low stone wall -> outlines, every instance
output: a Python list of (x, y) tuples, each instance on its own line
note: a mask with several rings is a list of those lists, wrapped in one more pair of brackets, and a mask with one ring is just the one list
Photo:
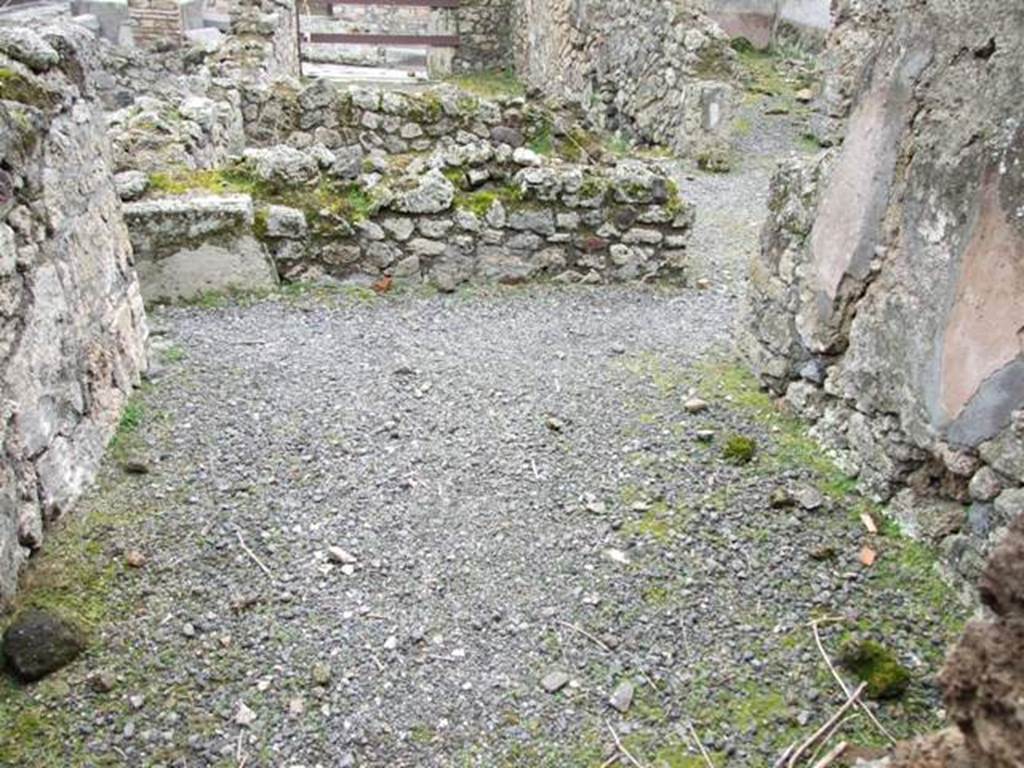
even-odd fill
[[(686, 272), (686, 241), (694, 213), (666, 178), (642, 165), (627, 163), (602, 171), (563, 164), (546, 165), (531, 152), (480, 143), (471, 150), (455, 145), (395, 177), (372, 170), (344, 183), (329, 164), (324, 170), (334, 181), (320, 179), (316, 164), (304, 162), (302, 153), (288, 146), (247, 152), (246, 164), (260, 195), (186, 196), (127, 203), (125, 211), (147, 301), (194, 298), (206, 291), (272, 287), (278, 274), (287, 281), (332, 279), (371, 283), (382, 278), (428, 284), (446, 292), (465, 282), (516, 283), (536, 279), (594, 283), (654, 279), (683, 280)], [(379, 156), (365, 161), (386, 171), (386, 162)]]
[(430, 151), (445, 137), (452, 137), (459, 141), (489, 139), (495, 130), (517, 146), (552, 128), (550, 112), (528, 105), (522, 98), (496, 101), (482, 100), (452, 88), (437, 88), (419, 94), (342, 86), (325, 80), (317, 80), (310, 84), (282, 81), (256, 83), (241, 89), (241, 105), (247, 143), (251, 146), (268, 146), (285, 142), (299, 146), (322, 143), (331, 149), (341, 146), (357, 144), (367, 149), (377, 147), (394, 154)]
[(91, 102), (88, 82), (93, 52), (90, 32), (70, 25), (34, 33), (23, 29), (0, 29), (0, 392), (0, 430), (0, 606), (7, 602), (15, 590), (18, 571), (30, 552), (42, 544), (45, 525), (68, 511), (92, 476), (119, 419), (121, 408), (146, 365), (146, 326), (127, 233), (112, 180), (102, 118)]
[[(750, 357), (765, 382), (800, 413), (817, 422), (817, 432), (867, 491), (883, 500), (899, 494), (890, 509), (906, 531), (943, 547), (952, 570), (969, 579), (976, 578), (985, 555), (1024, 506), (1024, 351), (1020, 345), (1024, 318), (1024, 191), (1021, 180), (1024, 115), (1017, 94), (1024, 39), (1024, 10), (992, 1), (967, 11), (954, 1), (875, 12), (874, 47), (865, 56), (843, 146), (805, 165), (787, 164), (774, 180), (761, 253), (753, 270)], [(865, 16), (853, 25), (858, 39), (863, 39)], [(984, 40), (977, 40), (978, 19), (984, 19)], [(940, 497), (925, 504), (918, 496)]]
[(721, 140), (727, 127), (734, 94), (729, 81), (734, 78), (734, 55), (726, 35), (697, 9), (681, 3), (661, 2), (637, 3), (632, 0), (596, 0), (584, 4), (573, 0), (524, 0), (516, 6), (513, 19), (513, 37), (517, 68), (522, 78), (541, 91), (578, 103), (596, 125), (607, 131), (620, 131), (641, 141), (667, 146), (682, 154), (693, 154)]
[(231, 0), (230, 15), (231, 46), (236, 50), (235, 60), (247, 71), (236, 74), (243, 76), (298, 77), (300, 70), (300, 55), (295, 0)]
[(226, 195), (130, 203), (125, 206), (125, 216), (137, 262), (143, 295), (147, 301), (168, 301), (197, 298), (208, 292), (247, 291), (271, 288), (277, 285), (277, 273), (266, 251), (254, 233), (255, 214), (252, 199), (245, 195)]

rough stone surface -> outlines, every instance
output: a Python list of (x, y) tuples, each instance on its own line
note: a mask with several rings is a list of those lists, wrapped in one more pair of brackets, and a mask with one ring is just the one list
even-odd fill
[[(751, 270), (750, 357), (765, 382), (790, 402), (802, 404), (803, 415), (817, 421), (817, 434), (859, 478), (862, 489), (884, 500), (905, 484), (921, 495), (938, 494), (959, 502), (992, 500), (1002, 480), (1019, 485), (1024, 467), (1020, 411), (1024, 401), (1024, 359), (1019, 334), (1024, 322), (1024, 189), (1021, 185), (1023, 118), (1016, 95), (1024, 54), (1024, 10), (988, 1), (966, 8), (954, 2), (899, 4), (899, 10), (869, 2), (845, 4), (829, 43), (834, 109), (850, 116), (843, 145), (810, 161), (785, 164), (775, 177), (760, 254)], [(946, 542), (952, 571), (970, 579), (997, 538), (983, 525)], [(980, 17), (993, 44), (975, 39)], [(907, 516), (908, 530), (928, 531)], [(807, 396), (807, 386), (821, 387), (821, 395)]]
[(2, 647), (3, 656), (17, 676), (26, 681), (36, 681), (69, 664), (85, 649), (86, 643), (82, 630), (68, 621), (51, 613), (35, 610), (28, 610), (19, 614), (4, 631)]
[[(29, 552), (41, 545), (45, 525), (70, 509), (94, 473), (118, 421), (120, 410), (146, 366), (146, 325), (128, 237), (114, 184), (102, 118), (88, 96), (94, 50), (86, 29), (71, 25), (17, 34), (17, 46), (9, 35), (0, 55), (0, 68), (23, 79), (22, 99), (0, 102), (0, 345), (0, 430), (0, 603), (6, 603), (15, 589), (17, 575)], [(60, 59), (45, 77), (32, 73), (51, 60), (57, 50)], [(57, 70), (79, 73), (77, 82)]]
[[(198, 298), (207, 293), (271, 288), (277, 285), (277, 273), (265, 247), (253, 234), (254, 212), (251, 198), (245, 194), (153, 200), (125, 204), (124, 212), (136, 258), (143, 295), (148, 302)], [(285, 216), (281, 210), (274, 210), (266, 218), (269, 233), (271, 219), (278, 236), (291, 238), (302, 229), (295, 212), (288, 214), (289, 225), (282, 223)]]
[(734, 70), (727, 36), (693, 4), (623, 0), (596, 0), (584, 3), (573, 0), (526, 0), (515, 4), (512, 24), (517, 68), (523, 78), (542, 91), (579, 103), (597, 126), (610, 131), (620, 130), (639, 139), (668, 146), (682, 153), (693, 152), (718, 140), (727, 125), (735, 96), (729, 82)]

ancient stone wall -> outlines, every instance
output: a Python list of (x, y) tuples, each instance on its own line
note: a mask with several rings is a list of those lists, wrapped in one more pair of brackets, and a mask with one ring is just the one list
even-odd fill
[[(833, 90), (850, 98), (845, 143), (807, 164), (788, 164), (775, 176), (761, 251), (753, 266), (749, 354), (763, 381), (816, 424), (817, 433), (867, 491), (884, 500), (899, 492), (891, 510), (907, 532), (941, 546), (952, 569), (971, 580), (978, 575), (983, 558), (1022, 509), (1024, 462), (1024, 114), (1019, 97), (1020, 72), (1024, 69), (1024, 7), (988, 0), (967, 6), (950, 0), (922, 4), (908, 0), (900, 3), (848, 2), (837, 8), (840, 25), (832, 36)], [(868, 47), (856, 54), (842, 40), (846, 31)]]
[[(210, 290), (271, 288), (279, 276), (288, 280), (340, 279), (373, 281), (382, 278), (429, 284), (447, 292), (464, 282), (517, 283), (536, 279), (596, 283), (654, 279), (682, 281), (686, 274), (686, 245), (694, 214), (665, 177), (642, 165), (628, 163), (599, 171), (568, 165), (545, 165), (532, 153), (482, 144), (449, 147), (395, 178), (372, 172), (330, 187), (334, 195), (350, 204), (328, 212), (316, 163), (289, 146), (247, 152), (256, 177), (277, 191), (256, 201), (248, 194), (174, 196), (126, 203), (125, 211), (145, 296), (152, 301), (195, 298)], [(384, 156), (367, 157), (365, 163), (386, 170)], [(490, 180), (471, 189), (469, 176)], [(325, 169), (326, 175), (339, 171), (333, 164)]]
[(232, 0), (230, 8), (230, 22), (233, 46), (237, 49), (234, 58), (251, 75), (278, 77), (298, 77), (300, 70), (300, 54), (296, 12), (294, 0)]
[(680, 1), (637, 3), (630, 0), (525, 0), (514, 7), (513, 36), (517, 70), (528, 83), (541, 91), (581, 104), (595, 124), (605, 130), (620, 131), (641, 141), (668, 146), (681, 153), (691, 153), (719, 139), (726, 128), (733, 94), (727, 82), (733, 75), (733, 54), (726, 35), (696, 8)]
[(20, 567), (29, 553), (41, 545), (46, 524), (68, 511), (92, 476), (117, 423), (122, 406), (145, 367), (146, 326), (127, 233), (112, 180), (103, 119), (90, 98), (91, 35), (83, 28), (70, 25), (34, 33), (21, 28), (0, 29), (0, 373), (2, 448), (0, 452), (0, 605), (11, 597)]
[(184, 31), (182, 11), (177, 0), (128, 0), (128, 17), (130, 22), (132, 43), (142, 49), (161, 48), (176, 48), (181, 45)]
[(515, 3), (508, 0), (462, 0), (456, 16), (454, 33), (459, 36), (460, 42), (452, 65), (455, 72), (508, 70), (512, 65), (511, 30), (511, 12)]
[[(515, 282), (544, 277), (570, 281), (604, 282), (685, 277), (686, 241), (693, 211), (662, 172), (643, 162), (608, 164), (587, 153), (585, 133), (555, 134), (553, 124), (571, 124), (571, 117), (526, 104), (521, 98), (484, 101), (448, 87), (415, 94), (336, 86), (322, 80), (309, 85), (281, 82), (246, 84), (241, 91), (249, 146), (239, 160), (212, 166), (200, 162), (184, 143), (174, 142), (156, 153), (121, 151), (118, 156), (137, 165), (118, 176), (146, 299), (191, 298), (207, 290), (267, 288), (281, 279), (350, 279), (387, 277), (426, 282), (448, 290), (465, 281)], [(131, 146), (132, 129), (120, 120), (112, 124), (111, 142), (114, 147)], [(542, 138), (551, 151), (547, 156), (531, 150)]]

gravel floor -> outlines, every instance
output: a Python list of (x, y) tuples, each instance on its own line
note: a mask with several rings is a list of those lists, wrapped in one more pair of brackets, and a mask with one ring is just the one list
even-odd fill
[[(161, 310), (152, 317), (163, 372), (143, 393), (91, 493), (29, 574), (26, 601), (68, 608), (93, 625), (94, 646), (79, 663), (31, 688), (0, 687), (0, 713), (13, 723), (0, 738), (0, 764), (35, 766), (324, 766), (602, 766), (616, 754), (616, 739), (646, 767), (691, 768), (705, 764), (691, 734), (697, 733), (715, 766), (768, 766), (787, 745), (810, 734), (845, 699), (818, 654), (808, 622), (820, 616), (843, 616), (821, 632), (833, 655), (847, 632), (881, 639), (911, 668), (915, 683), (902, 699), (872, 706), (889, 729), (902, 735), (932, 727), (940, 718), (932, 677), (962, 617), (921, 551), (899, 538), (866, 534), (854, 498), (798, 427), (780, 417), (728, 358), (742, 294), (745, 261), (756, 246), (770, 164), (754, 158), (733, 174), (714, 176), (674, 169), (700, 212), (692, 250), (710, 291), (650, 287), (481, 289), (451, 296), (283, 295), (252, 303)], [(757, 441), (754, 461), (740, 466), (723, 458), (723, 448), (735, 434)], [(881, 738), (862, 717), (845, 725), (843, 738), (876, 745)], [(824, 491), (821, 507), (791, 505), (789, 496), (814, 488)], [(880, 554), (870, 569), (858, 560), (866, 543)], [(682, 407), (696, 393), (710, 405), (696, 414)], [(125, 472), (125, 460), (143, 462), (148, 474)]]
[[(820, 510), (772, 509), (768, 497), (781, 486), (796, 490), (821, 478), (795, 458), (786, 425), (750, 410), (734, 369), (717, 363), (736, 307), (726, 292), (628, 288), (536, 288), (450, 295), (276, 300), (211, 309), (175, 308), (154, 316), (166, 369), (144, 395), (138, 427), (117, 444), (97, 489), (77, 516), (90, 568), (105, 568), (104, 608), (94, 649), (84, 661), (27, 694), (35, 713), (62, 733), (54, 765), (439, 766), (597, 766), (612, 754), (611, 726), (629, 750), (651, 766), (697, 765), (687, 725), (691, 721), (720, 765), (765, 766), (783, 746), (812, 729), (843, 699), (821, 664), (805, 622), (837, 611), (895, 647), (919, 679), (909, 699), (884, 707), (882, 715), (897, 732), (931, 723), (936, 699), (928, 679), (954, 627), (926, 573), (919, 592), (899, 590), (900, 541), (888, 542), (893, 568), (866, 570), (856, 560), (864, 535), (858, 519), (830, 500)], [(720, 449), (734, 431), (758, 440), (758, 458), (742, 468), (723, 459)], [(634, 695), (624, 715), (606, 702), (624, 682)], [(689, 416), (681, 406), (695, 387), (711, 407)], [(129, 474), (118, 462), (130, 457), (147, 462), (149, 474)], [(147, 558), (142, 569), (124, 565), (137, 550)]]

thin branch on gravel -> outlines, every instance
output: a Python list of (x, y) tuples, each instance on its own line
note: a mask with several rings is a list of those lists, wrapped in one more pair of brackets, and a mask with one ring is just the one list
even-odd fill
[(819, 741), (819, 745), (813, 754), (810, 758), (810, 763), (817, 763), (820, 755), (828, 746), (834, 735), (850, 722), (857, 719), (859, 712), (855, 712), (834, 725), (826, 735)]
[(797, 747), (798, 743), (794, 742), (787, 747), (782, 754), (773, 765), (773, 768), (783, 768), (785, 765), (793, 750)]
[(605, 762), (601, 764), (600, 768), (607, 768), (620, 760), (620, 755), (617, 751), (611, 755)]
[(240, 545), (244, 552), (257, 564), (267, 577), (273, 580), (274, 577), (271, 571), (247, 545), (240, 531), (236, 529), (236, 534)]
[(703, 745), (691, 721), (687, 725), (691, 736), (698, 748), (704, 760), (709, 767), (710, 768), (715, 768), (714, 764)]
[[(823, 645), (819, 631), (819, 624), (831, 619), (811, 621), (811, 627), (817, 647), (824, 661), (832, 676), (837, 682), (846, 696), (850, 697), (850, 690), (836, 670)], [(892, 744), (896, 744), (896, 740), (893, 736), (877, 719), (869, 707), (865, 702), (858, 700), (858, 705), (868, 718), (875, 726)]]
[(803, 753), (819, 742), (823, 735), (830, 731), (833, 725), (841, 719), (850, 708), (854, 706), (866, 687), (867, 683), (861, 683), (843, 705), (835, 712), (831, 718), (797, 748), (790, 757), (787, 763), (787, 768), (795, 768)]
[(451, 656), (441, 655), (427, 654), (422, 658), (429, 660), (457, 663), (460, 660)]
[(660, 692), (656, 684), (652, 678), (642, 669), (639, 670), (639, 672), (655, 693)]
[(612, 726), (610, 722), (606, 721), (606, 725), (613, 738), (618, 749), (636, 768), (644, 768), (643, 764), (638, 761), (626, 748), (621, 741), (618, 735)]
[(815, 768), (827, 768), (847, 750), (848, 744), (846, 741), (842, 741), (812, 767)]
[(558, 620), (558, 623), (570, 629), (593, 642), (603, 649), (606, 653), (611, 653), (612, 649), (606, 644), (598, 638), (585, 630), (573, 624), (562, 620)]

